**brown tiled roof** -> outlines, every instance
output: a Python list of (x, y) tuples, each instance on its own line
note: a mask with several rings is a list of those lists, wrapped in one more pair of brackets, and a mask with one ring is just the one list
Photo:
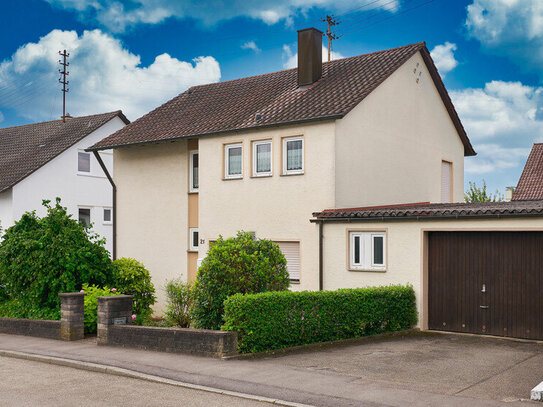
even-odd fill
[(126, 124), (130, 123), (120, 110), (113, 112), (82, 117), (68, 118), (65, 123), (59, 120), (5, 128), (0, 128), (0, 192), (7, 190), (70, 147), (115, 117), (120, 117)]
[(543, 199), (543, 143), (538, 143), (533, 145), (533, 146), (513, 195), (513, 200), (524, 200)]
[[(465, 155), (476, 155), (472, 147), (424, 43), (418, 43), (397, 48), (324, 63), (322, 79), (304, 89), (298, 89), (296, 68), (257, 76), (193, 87), (91, 147), (95, 150), (161, 141), (241, 130), (330, 119), (338, 119), (344, 116), (367, 96), (413, 55), (420, 51), (465, 147)], [(260, 120), (256, 119), (258, 112)]]
[(345, 221), (361, 221), (366, 220), (370, 221), (389, 220), (419, 220), (473, 218), (520, 216), (543, 216), (543, 200), (535, 200), (533, 201), (491, 202), (481, 203), (450, 203), (436, 204), (420, 203), (416, 204), (390, 205), (385, 206), (342, 209), (331, 209), (313, 213), (314, 220)]

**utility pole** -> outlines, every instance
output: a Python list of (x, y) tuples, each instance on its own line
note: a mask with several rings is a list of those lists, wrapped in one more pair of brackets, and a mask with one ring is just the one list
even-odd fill
[(63, 52), (59, 51), (59, 55), (64, 58), (57, 62), (63, 67), (59, 71), (60, 76), (59, 81), (63, 86), (61, 90), (63, 93), (63, 112), (62, 119), (65, 123), (66, 115), (66, 94), (69, 90), (66, 86), (70, 83), (65, 79), (69, 74), (67, 68), (69, 64), (66, 59), (71, 55), (64, 50)]
[(321, 21), (327, 23), (327, 29), (325, 35), (327, 36), (328, 40), (328, 61), (330, 61), (331, 57), (332, 41), (339, 38), (334, 34), (332, 32), (332, 27), (336, 25), (342, 23), (337, 18), (331, 15), (327, 15), (325, 18), (321, 18)]

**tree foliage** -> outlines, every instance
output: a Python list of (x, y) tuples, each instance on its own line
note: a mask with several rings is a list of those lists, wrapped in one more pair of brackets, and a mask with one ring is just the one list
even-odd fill
[[(70, 216), (57, 198), (55, 205), (51, 205), (50, 201), (43, 201), (43, 205), (47, 208), (47, 215), (41, 219), (34, 211), (25, 213), (13, 226), (7, 229), (0, 244), (0, 280), (8, 297), (26, 305), (26, 309), (58, 310), (60, 305), (59, 293), (79, 291), (83, 284), (106, 286), (112, 283), (113, 271), (108, 251), (104, 247), (105, 241)], [(18, 315), (23, 318), (27, 315)]]
[(228, 296), (238, 293), (255, 293), (286, 290), (290, 282), (285, 258), (277, 244), (265, 239), (255, 239), (251, 233), (243, 232), (238, 232), (237, 236), (225, 240), (221, 237), (212, 245), (199, 270), (194, 290), (194, 308), (192, 314), (194, 323), (198, 328), (219, 329), (223, 323), (224, 301)]
[(168, 301), (166, 313), (166, 317), (167, 321), (181, 327), (190, 327), (191, 321), (191, 317), (190, 313), (193, 306), (193, 283), (186, 283), (178, 279), (176, 280), (172, 280), (168, 282), (165, 288)]
[(475, 182), (469, 182), (469, 189), (465, 193), (464, 201), (468, 203), (487, 202), (499, 202), (504, 200), (503, 196), (498, 190), (493, 194), (487, 192), (486, 182), (483, 179), (483, 185), (480, 187), (477, 186)]

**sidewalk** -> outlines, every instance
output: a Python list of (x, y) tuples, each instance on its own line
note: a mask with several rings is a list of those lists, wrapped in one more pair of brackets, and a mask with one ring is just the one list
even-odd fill
[[(350, 374), (342, 369), (317, 368), (319, 359), (332, 351), (317, 351), (304, 354), (304, 363), (294, 364), (292, 356), (247, 360), (221, 360), (194, 356), (128, 349), (124, 348), (97, 346), (92, 339), (74, 342), (67, 342), (22, 336), (0, 335), (0, 355), (9, 356), (4, 350), (91, 363), (119, 368), (175, 381), (292, 402), (320, 406), (466, 406), (526, 405), (530, 402), (505, 402), (466, 397), (442, 393), (452, 392), (429, 388), (424, 390), (411, 388), (408, 383), (394, 383), (389, 380), (370, 380), (354, 371)], [(349, 347), (345, 347), (340, 351), (349, 352)], [(366, 345), (353, 345), (361, 348)]]

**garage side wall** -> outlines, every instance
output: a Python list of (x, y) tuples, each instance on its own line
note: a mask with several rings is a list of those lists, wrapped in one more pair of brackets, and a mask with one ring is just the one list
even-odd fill
[[(397, 284), (411, 284), (414, 288), (417, 298), (417, 309), (419, 313), (419, 327), (427, 330), (427, 232), (434, 231), (543, 231), (543, 218), (528, 217), (529, 218), (451, 220), (419, 221), (399, 221), (344, 223), (325, 223), (324, 227), (323, 258), (324, 290), (335, 290), (341, 288), (351, 288)], [(386, 231), (386, 271), (349, 271), (349, 235), (349, 231)]]

